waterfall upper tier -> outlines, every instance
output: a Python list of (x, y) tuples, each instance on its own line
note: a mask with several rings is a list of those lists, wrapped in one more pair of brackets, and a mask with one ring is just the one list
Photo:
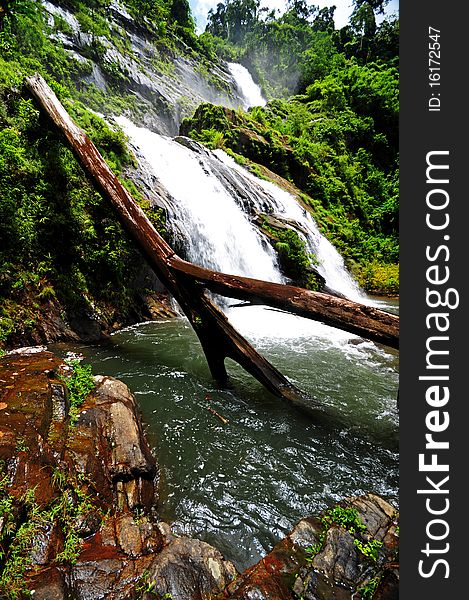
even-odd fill
[(242, 206), (254, 201), (254, 194), (250, 193), (248, 186), (240, 196), (235, 171), (223, 168), (223, 164), (207, 150), (195, 142), (190, 143), (192, 148), (134, 125), (126, 119), (119, 117), (118, 121), (145, 158), (149, 166), (170, 195), (170, 223), (177, 245), (183, 244), (186, 257), (197, 264), (228, 273), (279, 281), (283, 279), (276, 264), (275, 254), (266, 239), (261, 237)]
[(256, 106), (265, 106), (266, 101), (262, 93), (261, 87), (255, 83), (251, 74), (243, 65), (236, 63), (228, 63), (228, 67), (236, 82), (241, 93), (245, 100), (244, 105), (245, 109)]

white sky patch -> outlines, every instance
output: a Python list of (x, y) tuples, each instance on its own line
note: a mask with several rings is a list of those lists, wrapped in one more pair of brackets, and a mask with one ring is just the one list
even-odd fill
[[(336, 28), (339, 29), (348, 24), (349, 18), (353, 10), (353, 4), (352, 0), (312, 0), (309, 4), (315, 5), (321, 8), (335, 5), (336, 9), (334, 15)], [(202, 33), (205, 29), (207, 14), (211, 8), (216, 10), (217, 5), (221, 0), (189, 0), (192, 12), (196, 22), (198, 33)], [(262, 0), (261, 5), (271, 9), (279, 10), (281, 12), (285, 11), (286, 4), (285, 0)], [(388, 16), (398, 12), (399, 8), (399, 0), (391, 0), (385, 9)], [(382, 18), (379, 14), (376, 21), (380, 22)]]

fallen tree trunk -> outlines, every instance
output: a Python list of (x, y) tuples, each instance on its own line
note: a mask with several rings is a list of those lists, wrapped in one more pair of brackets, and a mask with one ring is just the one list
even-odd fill
[(255, 304), (264, 304), (308, 318), (313, 319), (396, 349), (399, 347), (399, 317), (373, 307), (327, 294), (287, 285), (216, 272), (193, 264), (183, 260), (176, 255), (168, 258), (169, 265), (177, 271), (204, 284), (206, 288), (213, 292), (241, 300), (247, 300)]
[(266, 304), (320, 321), (397, 348), (399, 318), (382, 311), (324, 294), (315, 293), (299, 288), (214, 272), (182, 260), (158, 233), (142, 210), (110, 169), (90, 139), (72, 120), (55, 95), (39, 74), (26, 79), (26, 87), (57, 128), (63, 133), (76, 157), (98, 191), (112, 203), (123, 226), (143, 253), (159, 278), (180, 305), (199, 338), (213, 377), (222, 382), (228, 381), (224, 360), (228, 357), (236, 361), (275, 395), (303, 404), (304, 395), (248, 343), (232, 326), (224, 314), (207, 296), (205, 289), (232, 297)]
[(43, 111), (49, 116), (55, 126), (63, 133), (73, 152), (98, 191), (112, 203), (123, 226), (144, 254), (160, 280), (174, 297), (189, 320), (200, 341), (213, 377), (222, 383), (226, 383), (228, 379), (224, 360), (228, 357), (237, 362), (271, 392), (294, 403), (304, 404), (305, 396), (239, 334), (219, 308), (208, 298), (202, 286), (195, 281), (188, 281), (186, 277), (182, 278), (169, 264), (169, 258), (176, 255), (172, 249), (159, 234), (141, 209), (111, 170), (87, 135), (74, 123), (51, 89), (39, 74), (26, 78), (26, 86)]

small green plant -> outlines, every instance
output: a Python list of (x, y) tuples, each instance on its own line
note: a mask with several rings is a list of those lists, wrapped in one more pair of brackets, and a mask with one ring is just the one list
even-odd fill
[(0, 561), (3, 561), (6, 551), (6, 545), (4, 545), (4, 540), (8, 539), (14, 530), (16, 521), (14, 510), (13, 497), (8, 493), (7, 488), (9, 481), (6, 475), (0, 479), (0, 521), (2, 524), (0, 538)]
[(274, 241), (274, 246), (277, 252), (280, 266), (283, 272), (289, 277), (308, 289), (317, 290), (320, 286), (320, 282), (310, 268), (319, 264), (315, 255), (308, 252), (306, 242), (296, 230), (290, 228), (282, 229), (270, 226), (268, 220), (264, 219), (261, 227)]
[(30, 596), (26, 585), (25, 574), (31, 567), (30, 555), (33, 549), (34, 542), (42, 522), (42, 516), (39, 508), (35, 501), (35, 489), (31, 488), (20, 498), (19, 503), (28, 516), (26, 520), (18, 523), (18, 508), (16, 504), (16, 499), (7, 491), (8, 479), (6, 475), (0, 482), (0, 518), (6, 523), (7, 527), (2, 527), (0, 535), (0, 555), (3, 568), (0, 574), (0, 596), (6, 600), (15, 600), (25, 595)]
[(374, 577), (365, 584), (359, 588), (357, 590), (363, 600), (372, 600), (373, 597), (379, 583), (379, 577)]
[(37, 298), (44, 301), (55, 298), (56, 294), (54, 288), (50, 285), (44, 285), (41, 289), (37, 296)]
[(71, 376), (61, 377), (62, 381), (66, 384), (69, 393), (70, 403), (70, 419), (72, 424), (75, 424), (78, 417), (79, 410), (87, 396), (95, 386), (91, 365), (83, 365), (79, 359), (66, 359), (65, 362), (72, 370)]
[(322, 550), (324, 543), (325, 538), (325, 534), (323, 533), (320, 537), (319, 541), (312, 545), (307, 547), (305, 550), (306, 554), (306, 562), (310, 564), (311, 563), (313, 562), (315, 556)]
[[(150, 580), (149, 573), (146, 569), (136, 584), (135, 588), (135, 592), (137, 600), (143, 598), (146, 593), (153, 592), (155, 584), (155, 580)], [(164, 599), (171, 598), (171, 594), (165, 594), (163, 597)]]
[(29, 448), (26, 443), (24, 437), (20, 436), (19, 435), (16, 439), (16, 441), (15, 448), (18, 453), (21, 452), (26, 452), (30, 449)]
[(354, 544), (360, 551), (365, 556), (375, 562), (377, 561), (378, 557), (378, 551), (383, 545), (382, 541), (375, 539), (371, 539), (364, 545), (359, 539), (354, 539)]
[(65, 473), (62, 469), (58, 468), (54, 468), (51, 479), (52, 485), (57, 489), (61, 491), (65, 488), (67, 482), (67, 478)]
[(204, 129), (198, 137), (198, 140), (204, 144), (208, 147), (212, 149), (225, 149), (226, 140), (223, 132), (217, 131), (214, 129)]
[(82, 541), (73, 527), (67, 527), (66, 532), (63, 551), (56, 555), (56, 562), (60, 564), (75, 564), (81, 551), (81, 547)]
[(144, 522), (145, 514), (144, 510), (140, 507), (136, 507), (133, 511), (133, 519), (135, 524), (138, 525), (142, 524)]
[(53, 524), (59, 526), (63, 536), (62, 550), (55, 555), (55, 562), (59, 564), (75, 564), (82, 547), (82, 540), (77, 525), (84, 516), (91, 511), (97, 512), (97, 508), (93, 506), (89, 490), (91, 483), (87, 475), (75, 475), (56, 468), (51, 475), (52, 484), (60, 493), (45, 507), (41, 507), (36, 500), (36, 488), (29, 488), (19, 499), (10, 494), (8, 489), (9, 481), (6, 475), (0, 478), (0, 522), (2, 526), (0, 530), (0, 598), (7, 600), (17, 600), (24, 597), (31, 597), (27, 586), (29, 573), (34, 573), (35, 568), (32, 558), (39, 533)]
[(320, 520), (326, 529), (321, 534), (317, 542), (305, 549), (306, 557), (306, 561), (309, 565), (313, 562), (314, 558), (323, 548), (326, 537), (327, 530), (334, 524), (347, 530), (354, 538), (354, 544), (364, 555), (373, 560), (376, 561), (378, 554), (378, 548), (382, 546), (382, 542), (373, 539), (364, 544), (356, 536), (357, 534), (366, 531), (366, 526), (360, 519), (357, 509), (350, 507), (335, 506), (327, 511)]
[(362, 532), (366, 531), (366, 527), (359, 517), (357, 509), (350, 507), (346, 507), (336, 506), (328, 511), (323, 518), (323, 520), (326, 524), (330, 524), (334, 523), (348, 530), (353, 535), (357, 532)]

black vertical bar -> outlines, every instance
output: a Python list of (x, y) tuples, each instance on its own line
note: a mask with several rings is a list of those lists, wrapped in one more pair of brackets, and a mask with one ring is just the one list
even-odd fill
[[(401, 37), (400, 42), (400, 213), (401, 281), (400, 309), (401, 321), (400, 346), (401, 365), (400, 374), (400, 553), (401, 575), (400, 596), (403, 600), (419, 598), (427, 600), (465, 597), (464, 585), (466, 573), (465, 540), (469, 526), (466, 514), (466, 490), (469, 433), (468, 410), (469, 400), (464, 374), (469, 371), (466, 348), (469, 329), (467, 318), (469, 223), (466, 216), (469, 201), (465, 178), (469, 173), (468, 128), (468, 101), (464, 92), (467, 75), (468, 4), (459, 2), (427, 0), (423, 2), (404, 0), (400, 6)], [(419, 455), (424, 456), (419, 467)]]

